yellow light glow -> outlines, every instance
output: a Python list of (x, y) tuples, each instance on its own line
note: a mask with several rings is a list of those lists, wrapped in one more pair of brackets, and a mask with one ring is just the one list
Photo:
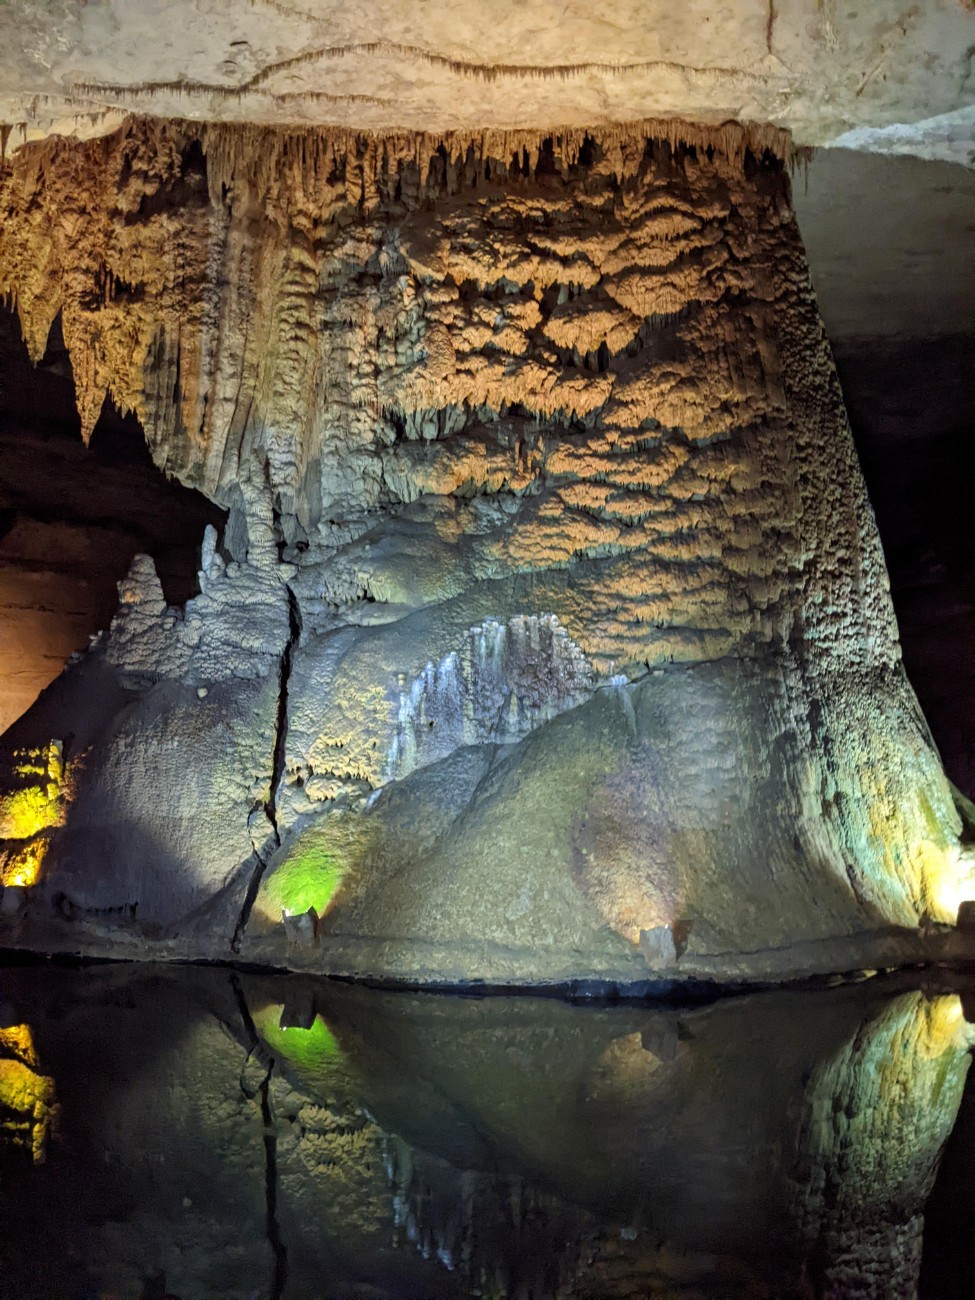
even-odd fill
[(64, 824), (73, 789), (73, 783), (65, 767), (61, 742), (53, 739), (45, 748), (20, 753), (13, 771), (14, 778), (30, 783), (0, 793), (0, 882), (5, 886), (32, 886), (38, 879), (49, 847), (51, 831)]
[(6, 1053), (16, 1056), (32, 1068), (36, 1069), (39, 1065), (37, 1054), (33, 1043), (32, 1033), (29, 1025), (23, 1024), (0, 1029), (0, 1048), (5, 1049)]
[(0, 882), (5, 886), (32, 886), (38, 880), (49, 843), (47, 838), (32, 841), (20, 847), (0, 852)]
[(0, 839), (27, 839), (43, 830), (59, 825), (63, 815), (58, 796), (58, 789), (55, 785), (51, 794), (52, 785), (34, 786), (10, 792), (0, 797)]
[(34, 1162), (41, 1163), (45, 1158), (47, 1143), (58, 1114), (54, 1080), (40, 1072), (38, 1058), (29, 1025), (23, 1024), (0, 1030), (0, 1134), (16, 1145), (29, 1145)]
[(955, 925), (961, 903), (975, 898), (975, 872), (972, 861), (955, 845), (943, 850), (926, 841), (922, 847), (924, 851), (924, 865), (931, 895), (933, 916), (935, 920)]
[(930, 999), (925, 1006), (925, 1019), (918, 1043), (920, 1054), (927, 1059), (935, 1059), (949, 1049), (966, 1050), (975, 1042), (975, 1025), (971, 1025), (966, 1021), (960, 996), (956, 994), (945, 994)]

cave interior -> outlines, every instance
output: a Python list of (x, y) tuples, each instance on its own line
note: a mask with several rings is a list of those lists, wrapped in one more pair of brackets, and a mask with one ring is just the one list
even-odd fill
[[(504, 8), (504, 23), (458, 0), (453, 31), (431, 38), (419, 5), (372, 0), (361, 15), (340, 3), (164, 6), (180, 23), (160, 23), (152, 5), (64, 4), (56, 22), (22, 0), (0, 14), (8, 39), (0, 59), (0, 656), (0, 869), (11, 945), (74, 953), (239, 960), (393, 981), (642, 988), (656, 980), (765, 979), (907, 963), (965, 942), (958, 912), (975, 899), (974, 551), (966, 510), (971, 402), (972, 7), (946, 0), (885, 25), (882, 5), (789, 3), (622, 7), (616, 23), (571, 3), (557, 23), (543, 0)], [(360, 39), (370, 15), (385, 35)]]

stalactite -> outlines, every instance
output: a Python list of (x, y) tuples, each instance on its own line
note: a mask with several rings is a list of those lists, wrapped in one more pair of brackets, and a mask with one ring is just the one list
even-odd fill
[(430, 663), (400, 696), (397, 732), (389, 752), (389, 778), (400, 779), (423, 764), (436, 762), (464, 744), (512, 744), (560, 713), (581, 704), (591, 695), (597, 680), (591, 666), (554, 617), (516, 618), (506, 625), (491, 620), (471, 629), (460, 651), (452, 651), (437, 665)]
[[(286, 311), (300, 333), (330, 230), (349, 219), (366, 220), (391, 203), (413, 208), (434, 200), (445, 183), (436, 172), (441, 160), (460, 178), (467, 158), (477, 158), (475, 183), (490, 167), (500, 176), (520, 157), (518, 185), (534, 185), (545, 149), (562, 178), (581, 168), (585, 149), (600, 154), (600, 174), (620, 185), (633, 181), (644, 166), (648, 141), (663, 141), (668, 149), (713, 152), (734, 170), (742, 167), (746, 153), (789, 155), (788, 135), (773, 128), (730, 124), (714, 127), (658, 120), (592, 131), (449, 133), (438, 137), (392, 132), (369, 136), (346, 130), (298, 130), (131, 119), (116, 135), (79, 145), (54, 139), (18, 151), (3, 176), (0, 198), (6, 236), (0, 251), (0, 290), (14, 298), (32, 357), (41, 356), (53, 316), (63, 310), (66, 341), (74, 369), (83, 433), (88, 437), (106, 396), (139, 416), (164, 467), (215, 495), (230, 467), (221, 448), (236, 434), (218, 416), (240, 403), (228, 392), (213, 392), (212, 368), (218, 337), (226, 334), (227, 291), (215, 288), (218, 280), (251, 298), (243, 311), (253, 317), (268, 290), (256, 281), (240, 283), (241, 225), (249, 211), (262, 212), (253, 273), (259, 277), (277, 258), (292, 258), (298, 240), (309, 276), (307, 289), (295, 280)], [(447, 373), (426, 393), (432, 371), (409, 380), (419, 404), (449, 399), (451, 387)], [(293, 390), (263, 421), (308, 427), (309, 411), (295, 411)], [(678, 309), (686, 298), (658, 281), (659, 315)], [(284, 452), (292, 464), (282, 489), (295, 493), (308, 458)], [(565, 407), (570, 389), (560, 386), (535, 406), (548, 415)], [(206, 206), (200, 206), (193, 188), (205, 179), (193, 171), (193, 150), (205, 156)], [(509, 399), (482, 384), (468, 399), (478, 403)], [(238, 392), (251, 381), (241, 373), (242, 356), (227, 379)], [(420, 189), (408, 200), (404, 172), (415, 165)], [(556, 250), (548, 270), (533, 268), (537, 282), (560, 273)], [(575, 396), (567, 409), (583, 415)], [(636, 305), (650, 307), (645, 290)]]

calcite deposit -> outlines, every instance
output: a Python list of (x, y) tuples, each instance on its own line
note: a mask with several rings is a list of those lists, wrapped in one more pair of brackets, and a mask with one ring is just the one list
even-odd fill
[(225, 529), (203, 538), (198, 597), (171, 609), (148, 557), (132, 564), (112, 626), (6, 737), (22, 749), (60, 741), (79, 765), (71, 802), (18, 923), (23, 941), (104, 951), (239, 957), (358, 976), (419, 982), (572, 983), (779, 976), (916, 958), (919, 925), (951, 921), (967, 885), (953, 799), (901, 664), (884, 566), (790, 204), (787, 137), (776, 129), (652, 122), (585, 132), (413, 136), (131, 121), (109, 137), (81, 144), (53, 140), (17, 151), (0, 176), (0, 288), (15, 303), (34, 357), (59, 312), (87, 431), (107, 394), (139, 417), (157, 464), (230, 511)]

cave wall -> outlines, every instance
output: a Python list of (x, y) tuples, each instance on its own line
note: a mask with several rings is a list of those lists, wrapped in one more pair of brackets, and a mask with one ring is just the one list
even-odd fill
[[(373, 137), (131, 121), (114, 136), (82, 145), (51, 141), (17, 153), (0, 183), (0, 287), (13, 297), (35, 356), (60, 311), (85, 433), (107, 394), (138, 416), (157, 464), (230, 510), (226, 530), (203, 541), (198, 598), (169, 608), (150, 560), (133, 563), (112, 629), (7, 738), (27, 750), (72, 732), (71, 789), (45, 829), (44, 895), (69, 919), (114, 913), (104, 943), (154, 935), (180, 948), (414, 979), (637, 980), (662, 966), (692, 973), (782, 973), (799, 944), (813, 966), (839, 959), (830, 942), (954, 912), (941, 887), (960, 873), (952, 799), (902, 668), (884, 566), (791, 208), (783, 138), (775, 131), (659, 124), (557, 136)], [(280, 913), (310, 907), (325, 915), (309, 951), (287, 951)]]

